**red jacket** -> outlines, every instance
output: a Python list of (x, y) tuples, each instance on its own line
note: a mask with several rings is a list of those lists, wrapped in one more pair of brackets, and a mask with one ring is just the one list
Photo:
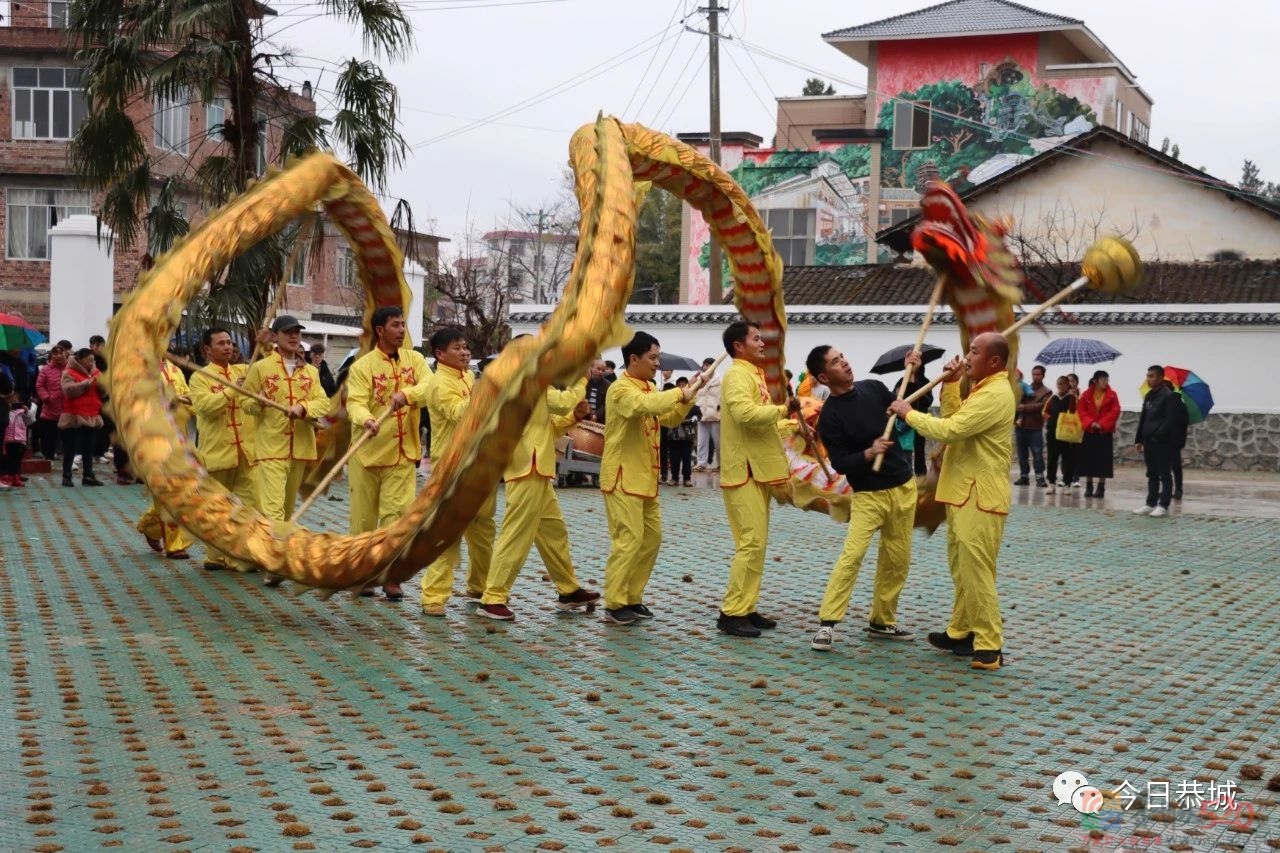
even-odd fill
[[(100, 416), (102, 409), (102, 402), (96, 380), (88, 386), (87, 390), (77, 396), (66, 395), (63, 411), (66, 414), (89, 418)], [(89, 378), (78, 365), (74, 366), (69, 364), (64, 372), (71, 382), (82, 382)], [(99, 377), (99, 371), (93, 370), (93, 378)]]
[(65, 398), (61, 385), (61, 377), (63, 370), (52, 363), (48, 363), (41, 368), (36, 381), (36, 394), (41, 403), (40, 416), (42, 420), (57, 420), (63, 411)]
[(1096, 423), (1102, 433), (1115, 433), (1121, 410), (1118, 396), (1113, 388), (1107, 387), (1100, 407), (1095, 403), (1094, 396), (1095, 389), (1092, 385), (1081, 391), (1077, 406), (1083, 429), (1085, 433), (1098, 431), (1091, 428)]

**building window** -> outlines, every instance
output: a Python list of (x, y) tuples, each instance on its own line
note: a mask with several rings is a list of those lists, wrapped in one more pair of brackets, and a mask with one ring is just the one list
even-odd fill
[(6, 257), (10, 259), (48, 259), (48, 230), (68, 215), (90, 214), (90, 200), (87, 192), (58, 189), (11, 189), (6, 190), (7, 226)]
[(785, 209), (765, 211), (766, 223), (772, 233), (774, 246), (785, 265), (790, 266), (812, 265), (814, 259), (816, 210), (811, 209)]
[(13, 139), (71, 139), (87, 115), (87, 106), (81, 86), (81, 71), (77, 68), (14, 67), (12, 71)]
[(1133, 121), (1133, 127), (1131, 136), (1134, 140), (1143, 144), (1148, 144), (1149, 136), (1149, 127), (1142, 121), (1134, 116)]
[(358, 273), (352, 249), (345, 245), (341, 245), (337, 248), (336, 257), (336, 281), (339, 287), (354, 290), (358, 285)]
[(893, 139), (893, 148), (901, 150), (925, 148), (930, 146), (931, 116), (931, 101), (899, 101), (894, 104)]
[(226, 100), (221, 98), (214, 98), (205, 105), (207, 136), (211, 139), (218, 141), (224, 140), (223, 126), (226, 120)]
[(69, 22), (69, 8), (71, 4), (68, 0), (49, 0), (49, 27), (56, 29), (67, 29)]
[(154, 102), (154, 144), (157, 149), (183, 155), (188, 154), (189, 132), (189, 103), (191, 99), (187, 93), (180, 93), (174, 98), (157, 95)]

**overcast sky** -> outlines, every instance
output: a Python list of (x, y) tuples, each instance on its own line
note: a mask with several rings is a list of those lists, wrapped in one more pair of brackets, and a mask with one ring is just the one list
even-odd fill
[[(707, 39), (683, 29), (680, 21), (705, 30), (698, 0), (400, 0), (416, 28), (417, 49), (413, 59), (388, 68), (401, 93), (404, 134), (414, 150), (389, 191), (412, 202), (419, 227), (455, 240), (445, 256), (458, 252), (465, 233), (520, 226), (517, 211), (535, 211), (558, 196), (570, 133), (602, 111), (673, 134), (708, 129)], [(1255, 0), (1123, 0), (1029, 0), (1031, 8), (1081, 19), (1133, 72), (1154, 101), (1151, 139), (1156, 148), (1165, 135), (1180, 145), (1182, 161), (1235, 183), (1245, 156), (1261, 165), (1263, 177), (1280, 182), (1280, 112), (1266, 82), (1274, 72), (1280, 41), (1280, 4)], [(798, 95), (810, 72), (751, 51), (760, 48), (819, 70), (842, 93), (862, 93), (866, 69), (821, 40), (822, 33), (924, 8), (927, 0), (883, 0), (875, 4), (833, 0), (723, 0), (730, 10), (722, 29), (738, 39), (721, 47), (722, 130), (753, 132), (771, 141), (775, 124), (775, 96)], [(302, 56), (287, 76), (318, 81), (317, 99), (322, 113), (335, 76), (329, 63), (361, 52), (353, 33), (341, 23), (309, 19), (318, 4), (293, 0), (275, 0), (280, 15), (267, 30)]]

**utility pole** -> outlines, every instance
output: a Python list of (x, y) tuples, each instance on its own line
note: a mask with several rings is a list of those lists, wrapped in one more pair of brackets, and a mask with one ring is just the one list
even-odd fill
[[(543, 235), (549, 227), (547, 223), (548, 212), (540, 209), (535, 213), (521, 213), (525, 220), (534, 222), (536, 237), (536, 243), (533, 261), (534, 265), (534, 299), (536, 304), (543, 304), (546, 296), (542, 279), (543, 255)], [(550, 227), (554, 227), (555, 223), (551, 223)]]
[[(708, 14), (710, 111), (709, 156), (717, 166), (721, 165), (720, 90), (719, 57), (719, 13), (728, 11), (727, 7), (720, 7), (715, 0), (711, 0), (711, 4), (698, 10)], [(720, 304), (723, 298), (721, 247), (713, 236), (710, 243), (709, 302), (713, 305)]]

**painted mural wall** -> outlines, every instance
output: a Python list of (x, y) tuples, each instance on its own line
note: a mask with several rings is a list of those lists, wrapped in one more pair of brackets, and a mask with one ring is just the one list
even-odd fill
[[(1115, 96), (1109, 78), (1079, 78), (1049, 83), (1037, 77), (1039, 36), (1023, 35), (880, 42), (867, 115), (889, 135), (884, 142), (847, 144), (829, 143), (810, 150), (724, 148), (722, 161), (762, 213), (785, 265), (844, 265), (891, 260), (886, 250), (870, 257), (868, 236), (915, 212), (923, 185), (930, 178), (943, 178), (962, 191), (1007, 171), (1025, 160), (1097, 125)], [(699, 214), (692, 210), (685, 264), (688, 302), (705, 305), (709, 288), (709, 230)], [(872, 144), (881, 145), (880, 173), (872, 174)], [(870, 210), (872, 182), (878, 189), (879, 208)]]

